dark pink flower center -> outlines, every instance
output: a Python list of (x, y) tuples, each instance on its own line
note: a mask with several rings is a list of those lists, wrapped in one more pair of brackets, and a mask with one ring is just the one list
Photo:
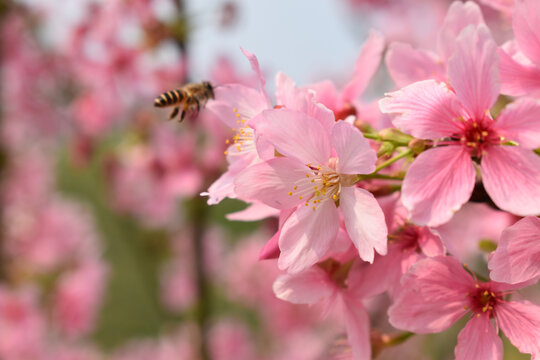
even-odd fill
[(418, 226), (408, 223), (398, 229), (389, 237), (391, 242), (395, 244), (404, 252), (409, 252), (420, 251), (418, 244), (418, 240), (420, 236), (420, 229)]
[(466, 147), (469, 151), (472, 157), (480, 158), (489, 146), (498, 145), (501, 143), (502, 138), (493, 128), (494, 121), (488, 118), (485, 118), (480, 120), (474, 119), (465, 120), (461, 123), (462, 127), (462, 132), (454, 137), (460, 140), (461, 145)]
[(491, 317), (493, 316), (493, 312), (496, 307), (498, 303), (503, 302), (503, 296), (501, 293), (491, 290), (488, 284), (482, 283), (477, 283), (474, 290), (466, 295), (469, 300), (469, 304), (467, 308), (476, 314), (480, 315), (485, 314), (489, 315)]

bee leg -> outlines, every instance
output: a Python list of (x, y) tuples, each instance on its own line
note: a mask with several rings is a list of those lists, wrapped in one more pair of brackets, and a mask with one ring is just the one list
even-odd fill
[(199, 100), (196, 98), (194, 99), (197, 106), (197, 114), (200, 110), (200, 106), (201, 108)]
[(170, 121), (171, 120), (179, 113), (179, 107), (175, 107), (171, 113), (169, 117)]
[(184, 119), (187, 112), (188, 106), (187, 100), (185, 104), (184, 104), (182, 112), (180, 117), (180, 121), (181, 123)]

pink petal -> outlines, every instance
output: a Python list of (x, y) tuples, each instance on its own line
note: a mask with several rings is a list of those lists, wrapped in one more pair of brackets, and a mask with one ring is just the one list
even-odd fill
[(328, 80), (317, 83), (308, 85), (303, 89), (309, 89), (315, 91), (315, 97), (317, 101), (323, 104), (330, 109), (336, 111), (340, 109), (342, 105), (338, 92), (333, 82)]
[(418, 243), (423, 253), (427, 256), (432, 257), (446, 254), (446, 251), (441, 239), (440, 235), (434, 230), (432, 230), (427, 227), (422, 227), (419, 232)]
[(500, 48), (498, 52), (500, 59), (501, 92), (502, 93), (514, 96), (536, 95), (540, 90), (540, 68), (519, 63), (515, 60), (503, 50)]
[[(215, 101), (209, 102), (207, 108), (211, 111), (230, 128), (237, 128), (239, 118), (236, 114), (240, 114), (242, 119), (248, 120), (266, 109), (270, 108), (263, 94), (255, 89), (245, 86), (237, 84), (232, 84), (215, 88)], [(235, 108), (237, 111), (233, 111)]]
[(513, 10), (514, 0), (480, 0), (480, 2), (486, 5), (505, 13), (505, 15), (511, 16)]
[(254, 165), (246, 169), (239, 174), (234, 181), (236, 194), (247, 201), (258, 201), (277, 209), (288, 209), (294, 207), (304, 201), (296, 196), (289, 195), (298, 180), (303, 177), (306, 167), (302, 164), (292, 159), (280, 157)]
[(520, 216), (535, 215), (540, 214), (540, 157), (530, 150), (512, 146), (493, 146), (488, 149), (486, 153), (482, 156), (481, 165), (482, 178), (484, 186), (491, 198), (498, 207), (504, 210)]
[(352, 360), (364, 360), (371, 359), (370, 325), (370, 319), (360, 299), (345, 295), (343, 296), (344, 314), (346, 325), (348, 342), (352, 350)]
[(448, 60), (448, 72), (450, 83), (455, 90), (456, 94), (460, 101), (467, 109), (471, 117), (478, 119), (484, 118), (486, 111), (490, 109), (497, 99), (499, 93), (500, 85), (497, 50), (497, 46), (485, 25), (482, 24), (477, 27), (471, 25), (463, 30), (456, 41), (454, 55)]
[(440, 61), (436, 54), (430, 51), (413, 49), (411, 45), (403, 43), (395, 42), (390, 45), (386, 58), (386, 64), (391, 77), (395, 84), (399, 87), (404, 87), (413, 83), (424, 80), (431, 79), (442, 81), (446, 81), (446, 71), (444, 63)]
[(226, 218), (231, 221), (256, 221), (264, 219), (269, 217), (273, 217), (279, 215), (279, 211), (262, 203), (253, 203), (245, 209), (237, 212), (227, 214)]
[(289, 273), (297, 273), (309, 267), (319, 261), (322, 257), (326, 253), (337, 234), (339, 225), (339, 215), (337, 209), (332, 201), (326, 200), (317, 205), (316, 211), (310, 206), (300, 205), (297, 210), (293, 213), (285, 223), (281, 231), (279, 242), (281, 253), (278, 263), (279, 269), (287, 269)]
[(420, 154), (410, 167), (404, 180), (402, 188), (402, 201), (404, 205), (411, 212), (411, 220), (420, 225), (437, 226), (450, 220), (454, 212), (460, 209), (462, 205), (468, 201), (474, 187), (476, 173), (468, 152), (460, 146), (448, 146), (430, 149)]
[(336, 151), (338, 158), (337, 171), (341, 174), (368, 174), (374, 171), (376, 166), (377, 157), (375, 152), (359, 130), (349, 123), (343, 121), (339, 121), (335, 123), (332, 131), (331, 140), (333, 146)]
[(280, 230), (278, 230), (268, 241), (261, 250), (258, 257), (258, 260), (262, 260), (275, 259), (279, 257), (280, 253), (279, 244), (278, 245), (280, 234)]
[(359, 98), (363, 93), (367, 87), (371, 79), (375, 74), (378, 69), (385, 46), (385, 41), (383, 35), (375, 30), (371, 30), (369, 37), (363, 47), (357, 60), (356, 59), (354, 74), (352, 79), (345, 87), (342, 93), (342, 100), (351, 102)]
[(234, 182), (235, 174), (229, 171), (227, 171), (221, 175), (218, 179), (211, 184), (207, 191), (200, 194), (202, 196), (209, 196), (207, 203), (209, 205), (214, 205), (220, 203), (225, 197), (234, 198), (237, 196), (234, 192)]
[(534, 0), (525, 0), (523, 1), (517, 1), (514, 10), (512, 21), (512, 23), (516, 40), (520, 48), (530, 60), (534, 61), (536, 64), (540, 64), (540, 4)]
[(261, 260), (272, 259), (276, 259), (280, 256), (279, 242), (279, 238), (281, 235), (281, 230), (285, 222), (296, 209), (292, 208), (293, 209), (289, 209), (280, 211), (279, 216), (279, 223), (278, 230), (268, 241), (260, 251), (258, 259)]
[(271, 102), (267, 93), (266, 94), (265, 85), (266, 81), (260, 69), (259, 63), (257, 57), (252, 53), (242, 48), (241, 49), (241, 50), (248, 60), (252, 69), (256, 74), (258, 77), (260, 90), (266, 100), (267, 105), (267, 109), (271, 107)]
[(442, 59), (447, 60), (452, 56), (454, 52), (455, 42), (458, 36), (468, 25), (472, 25), (476, 26), (484, 23), (482, 13), (478, 5), (470, 1), (464, 3), (456, 1), (450, 5), (444, 23), (439, 32), (437, 42), (437, 46)]
[(499, 241), (496, 251), (491, 254), (488, 265), (491, 271), (490, 278), (495, 281), (514, 284), (531, 280), (540, 277), (540, 218), (530, 216), (521, 220), (504, 230)]
[(273, 284), (273, 290), (277, 298), (296, 304), (314, 304), (320, 301), (321, 299), (330, 297), (336, 289), (334, 284), (328, 276), (326, 272), (319, 267), (315, 266), (300, 273), (292, 275), (288, 274), (280, 276)]
[(526, 301), (511, 301), (513, 302), (502, 303), (497, 306), (496, 311), (496, 317), (500, 328), (514, 346), (518, 348), (520, 352), (529, 354), (540, 356), (540, 306), (534, 304)]
[(435, 333), (445, 330), (466, 313), (464, 306), (467, 305), (466, 293), (474, 288), (474, 281), (457, 260), (447, 255), (433, 258), (427, 258), (416, 263), (402, 279), (402, 287), (393, 304), (388, 310), (389, 320), (394, 327), (418, 333)]
[(487, 316), (473, 316), (459, 334), (458, 341), (455, 351), (456, 360), (502, 360), (503, 354), (503, 346), (502, 341), (497, 334), (496, 330), (491, 324)]
[(387, 229), (383, 213), (375, 197), (369, 192), (363, 189), (355, 187), (342, 187), (340, 197), (340, 206), (344, 216), (344, 220), (347, 231), (358, 251), (361, 258), (365, 261), (372, 263), (374, 258), (374, 250), (380, 254), (385, 255), (387, 251)]
[(315, 94), (313, 90), (306, 88), (297, 88), (296, 85), (286, 74), (279, 72), (276, 76), (276, 97), (278, 104), (282, 105), (288, 109), (298, 111), (318, 120), (327, 132), (330, 133), (335, 121), (333, 112), (320, 103), (315, 101)]
[(461, 107), (454, 93), (443, 83), (438, 82), (434, 80), (425, 80), (410, 85), (398, 91), (386, 94), (386, 97), (378, 101), (382, 113), (397, 113), (401, 115), (394, 119), (393, 123), (397, 128), (418, 138), (435, 139), (451, 135), (460, 131), (457, 123), (457, 119), (461, 113)]
[(304, 164), (322, 165), (327, 163), (331, 153), (329, 134), (325, 130), (323, 126), (317, 120), (302, 113), (285, 109), (265, 110), (262, 116), (255, 119), (250, 123), (255, 129), (257, 136), (261, 136), (273, 145), (280, 154), (297, 159)]
[(348, 284), (350, 291), (362, 297), (367, 298), (374, 296), (389, 290), (391, 294), (399, 287), (401, 277), (403, 274), (401, 265), (403, 260), (409, 254), (406, 254), (395, 246), (389, 245), (387, 254), (383, 256), (375, 256), (373, 264), (356, 261), (349, 273)]
[(540, 101), (528, 98), (524, 98), (516, 101), (506, 106), (502, 111), (495, 124), (495, 128), (507, 139), (517, 141), (521, 147), (532, 149), (540, 147)]
[(448, 252), (463, 263), (468, 263), (471, 267), (483, 252), (479, 246), (480, 240), (488, 240), (496, 242), (504, 229), (515, 222), (515, 217), (505, 212), (496, 210), (483, 203), (475, 203), (469, 202), (462, 207), (452, 218), (450, 221), (434, 229), (441, 235), (441, 238)]

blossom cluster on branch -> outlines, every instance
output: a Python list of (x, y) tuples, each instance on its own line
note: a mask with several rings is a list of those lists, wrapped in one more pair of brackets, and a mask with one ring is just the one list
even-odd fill
[[(227, 197), (243, 200), (251, 206), (234, 219), (250, 220), (279, 215), (279, 228), (260, 253), (260, 259), (278, 258), (277, 267), (286, 272), (275, 281), (273, 288), (278, 298), (297, 304), (323, 303), (327, 311), (341, 311), (353, 359), (369, 359), (376, 344), (370, 336), (370, 319), (364, 300), (387, 291), (393, 302), (388, 310), (389, 323), (396, 329), (420, 334), (441, 332), (466, 315), (469, 320), (457, 338), (456, 359), (502, 359), (503, 353), (499, 330), (522, 352), (540, 357), (540, 305), (512, 298), (515, 291), (534, 283), (540, 278), (540, 158), (537, 150), (540, 146), (540, 72), (540, 4), (534, 0), (517, 0), (511, 13), (514, 39), (498, 47), (477, 3), (457, 1), (451, 4), (438, 34), (437, 52), (416, 49), (404, 42), (385, 43), (384, 35), (372, 30), (358, 58), (350, 81), (340, 90), (330, 81), (299, 87), (283, 72), (276, 75), (275, 103), (270, 100), (256, 56), (243, 50), (259, 80), (257, 88), (236, 84), (219, 84), (215, 89), (215, 99), (205, 110), (218, 116), (234, 133), (225, 152), (229, 169), (202, 194), (209, 196), (208, 204), (216, 204)], [(468, 267), (459, 256), (459, 234), (448, 234), (448, 225), (466, 227), (484, 226), (475, 215), (454, 221), (461, 210), (473, 205), (470, 201), (483, 202), (507, 215), (508, 227), (497, 236), (499, 243), (496, 250), (484, 253), (490, 278)], [(397, 88), (378, 100), (378, 109), (359, 100), (383, 59)]]

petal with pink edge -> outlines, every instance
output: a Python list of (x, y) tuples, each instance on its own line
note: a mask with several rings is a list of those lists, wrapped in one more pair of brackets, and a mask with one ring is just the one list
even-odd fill
[(392, 121), (397, 128), (418, 138), (431, 139), (435, 139), (451, 135), (460, 131), (458, 124), (458, 119), (462, 113), (462, 109), (455, 94), (443, 83), (438, 82), (434, 80), (425, 80), (410, 85), (400, 90), (386, 94), (386, 97), (378, 101), (382, 113), (396, 113), (400, 115)]
[(303, 87), (303, 89), (312, 89), (315, 93), (315, 100), (323, 104), (330, 109), (337, 111), (344, 104), (341, 104), (338, 92), (333, 82), (328, 80), (320, 82)]
[(266, 100), (267, 105), (267, 109), (271, 107), (271, 102), (267, 93), (265, 89), (265, 85), (266, 81), (260, 69), (259, 63), (257, 57), (252, 53), (242, 48), (240, 48), (241, 50), (248, 60), (252, 69), (256, 74), (258, 77), (260, 90)]
[(360, 299), (347, 296), (348, 294), (343, 295), (344, 314), (346, 325), (348, 342), (352, 350), (352, 360), (364, 360), (371, 359), (370, 325), (370, 319)]
[(273, 284), (273, 290), (277, 298), (296, 304), (314, 304), (320, 301), (321, 299), (330, 297), (333, 292), (337, 290), (335, 286), (324, 270), (316, 266), (308, 269), (300, 273), (292, 275), (288, 274), (280, 276)]
[(276, 76), (276, 99), (279, 104), (290, 110), (295, 110), (301, 112), (318, 120), (328, 133), (330, 133), (335, 121), (333, 112), (327, 108), (322, 104), (315, 101), (315, 93), (313, 90), (306, 88), (297, 88), (296, 85), (285, 73), (279, 72)]
[(423, 227), (419, 229), (418, 237), (417, 241), (423, 253), (427, 256), (432, 257), (441, 255), (445, 255), (446, 250), (442, 242), (441, 237), (435, 230), (432, 230), (427, 227)]
[(473, 316), (459, 334), (458, 341), (455, 351), (456, 360), (502, 360), (503, 354), (503, 344), (495, 329), (491, 324), (487, 316)]
[(355, 187), (342, 187), (340, 197), (340, 206), (344, 216), (345, 227), (350, 237), (357, 249), (362, 260), (372, 263), (374, 258), (374, 250), (381, 255), (385, 255), (387, 251), (387, 229), (383, 212), (374, 196), (369, 192), (363, 189)]
[(478, 119), (484, 118), (486, 111), (490, 109), (496, 101), (499, 94), (500, 87), (499, 68), (499, 61), (497, 53), (497, 46), (492, 38), (488, 28), (482, 24), (477, 27), (470, 25), (461, 32), (456, 41), (454, 55), (448, 60), (448, 70), (449, 82), (455, 90), (456, 94), (460, 101), (465, 107), (471, 117)]
[(442, 81), (446, 81), (446, 69), (444, 63), (440, 61), (436, 54), (430, 51), (413, 49), (411, 45), (403, 43), (395, 42), (390, 45), (385, 59), (391, 78), (398, 87), (403, 87), (422, 80), (431, 79)]
[(402, 201), (404, 205), (410, 212), (412, 221), (420, 225), (437, 226), (450, 220), (455, 211), (459, 210), (463, 204), (467, 202), (474, 187), (476, 174), (472, 161), (468, 152), (460, 146), (445, 146), (431, 149), (420, 154), (410, 167), (404, 180), (402, 188)]
[(489, 148), (482, 157), (481, 166), (483, 184), (487, 192), (496, 205), (503, 210), (522, 216), (532, 215), (536, 215), (540, 214), (540, 157), (530, 150), (512, 146), (494, 146)]
[(529, 354), (540, 356), (540, 306), (526, 301), (514, 301), (510, 302), (504, 302), (498, 305), (496, 309), (496, 315), (499, 327), (508, 338), (512, 344), (518, 348), (520, 352)]
[(345, 87), (341, 96), (342, 100), (350, 102), (357, 100), (367, 87), (371, 79), (375, 74), (380, 64), (385, 45), (385, 41), (383, 35), (375, 30), (371, 30), (368, 39), (362, 48), (359, 56), (355, 64), (354, 74), (353, 77)]
[(496, 120), (495, 127), (501, 135), (507, 139), (517, 141), (523, 147), (533, 149), (540, 147), (540, 101), (529, 98), (525, 98), (516, 101), (506, 106)]
[(258, 201), (277, 209), (289, 209), (305, 201), (289, 194), (298, 180), (303, 178), (306, 167), (295, 160), (281, 157), (251, 166), (239, 173), (234, 181), (235, 187), (235, 192), (239, 197), (248, 201)]
[(338, 233), (339, 221), (339, 216), (338, 211), (333, 201), (327, 200), (318, 204), (316, 210), (313, 210), (311, 206), (300, 205), (296, 211), (289, 217), (281, 230), (281, 235), (279, 241), (279, 245), (281, 252), (278, 262), (279, 269), (286, 269), (290, 273), (298, 273), (309, 267), (317, 262), (324, 256)]
[(503, 50), (499, 48), (501, 85), (501, 93), (514, 96), (537, 95), (540, 91), (540, 68), (519, 63)]
[(440, 256), (422, 260), (413, 265), (403, 277), (401, 281), (402, 286), (393, 304), (388, 310), (389, 320), (392, 325), (397, 328), (423, 334), (440, 332), (448, 328), (466, 313), (464, 307), (468, 304), (466, 294), (474, 288), (474, 281), (457, 260), (449, 256)]
[(478, 5), (470, 1), (464, 3), (456, 1), (451, 4), (449, 8), (443, 24), (438, 34), (437, 45), (439, 53), (444, 61), (450, 58), (454, 52), (455, 41), (461, 31), (470, 25), (476, 26), (484, 23), (482, 13)]
[(260, 260), (271, 259), (276, 259), (280, 256), (279, 242), (279, 238), (281, 234), (281, 229), (286, 221), (290, 216), (296, 209), (292, 208), (293, 209), (289, 209), (280, 211), (279, 216), (279, 223), (278, 230), (268, 241), (260, 251), (258, 259)]
[(517, 1), (514, 10), (512, 21), (513, 28), (516, 40), (521, 50), (525, 53), (528, 58), (538, 64), (540, 64), (540, 2), (533, 0), (525, 0), (523, 1)]
[(504, 230), (499, 241), (498, 247), (491, 255), (488, 264), (489, 269), (491, 270), (490, 277), (494, 281), (514, 284), (531, 280), (540, 277), (540, 218), (530, 216), (521, 220)]
[(375, 152), (359, 130), (349, 123), (342, 121), (337, 121), (332, 130), (331, 141), (333, 146), (336, 151), (338, 157), (337, 172), (341, 174), (368, 174), (374, 171), (376, 166), (377, 157)]
[(330, 139), (330, 135), (319, 121), (300, 112), (284, 109), (275, 109), (263, 111), (263, 116), (257, 117), (249, 124), (254, 127), (257, 135), (261, 137), (273, 145), (280, 154), (294, 158), (305, 164), (320, 165), (326, 165), (331, 155)]

